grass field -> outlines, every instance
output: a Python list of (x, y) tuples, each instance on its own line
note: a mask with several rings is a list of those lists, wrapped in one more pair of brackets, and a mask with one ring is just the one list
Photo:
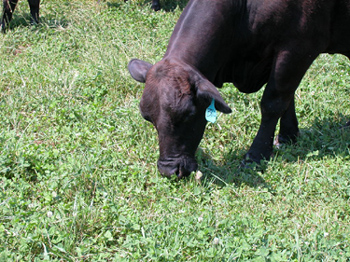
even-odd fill
[(126, 3), (120, 0), (101, 1), (75, 0), (43, 0), (41, 8), (41, 25), (31, 26), (27, 1), (20, 1), (9, 31), (0, 38), (0, 261), (350, 261), (350, 129), (340, 129), (350, 118), (350, 73), (349, 60), (339, 55), (322, 55), (314, 62), (297, 91), (296, 103), (301, 131), (297, 144), (274, 150), (274, 158), (266, 164), (265, 172), (253, 170), (239, 171), (238, 166), (257, 132), (260, 119), (259, 102), (262, 92), (250, 95), (241, 94), (230, 84), (226, 84), (220, 91), (234, 112), (229, 115), (220, 115), (217, 123), (208, 125), (197, 156), (203, 179), (197, 181), (194, 176), (178, 182), (161, 177), (157, 170), (158, 146), (156, 131), (151, 124), (143, 120), (138, 109), (143, 86), (132, 80), (127, 71), (127, 63), (132, 58), (140, 58), (153, 63), (161, 59), (173, 28), (185, 5), (184, 1), (162, 1), (163, 9), (156, 13), (150, 10), (150, 1), (130, 1)]

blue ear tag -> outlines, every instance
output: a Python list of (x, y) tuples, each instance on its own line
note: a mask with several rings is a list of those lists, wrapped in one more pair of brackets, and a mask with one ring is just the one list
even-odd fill
[(212, 101), (208, 108), (206, 110), (205, 117), (208, 122), (215, 123), (217, 117), (217, 113), (215, 107), (215, 101), (213, 98)]

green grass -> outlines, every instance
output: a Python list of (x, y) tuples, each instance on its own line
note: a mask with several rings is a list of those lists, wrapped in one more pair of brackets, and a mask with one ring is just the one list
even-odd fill
[(253, 170), (238, 172), (239, 164), (257, 132), (260, 117), (259, 102), (262, 92), (250, 95), (241, 94), (229, 83), (220, 91), (233, 110), (232, 115), (220, 115), (217, 123), (208, 125), (197, 156), (203, 177), (199, 182), (193, 177), (177, 182), (161, 177), (157, 171), (158, 145), (155, 129), (140, 116), (138, 108), (143, 86), (132, 80), (127, 71), (127, 63), (132, 58), (144, 59), (153, 63), (161, 59), (173, 28), (184, 6), (184, 1), (162, 1), (164, 9), (156, 13), (150, 10), (150, 1), (106, 1), (44, 0), (41, 9), (42, 24), (30, 27), (29, 10), (26, 1), (20, 1), (8, 34), (0, 36), (0, 261), (274, 261), (347, 261), (350, 257), (350, 129), (340, 129), (350, 118), (349, 90), (350, 76), (349, 62), (345, 57), (324, 55), (317, 59), (304, 78), (296, 97), (297, 113), (300, 121), (301, 135), (296, 145), (290, 145), (276, 150), (264, 173)]

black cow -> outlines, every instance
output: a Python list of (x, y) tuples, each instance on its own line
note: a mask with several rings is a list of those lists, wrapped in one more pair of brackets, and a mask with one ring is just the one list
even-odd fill
[[(8, 26), (12, 18), (13, 13), (18, 2), (18, 0), (3, 0), (3, 11), (1, 21), (1, 31), (4, 32)], [(39, 6), (40, 0), (28, 0), (33, 21), (37, 23), (39, 22)]]
[(135, 59), (130, 61), (128, 68), (132, 77), (137, 81), (146, 83), (140, 105), (141, 114), (147, 120), (151, 121), (156, 128), (159, 136), (160, 157), (158, 161), (158, 168), (162, 174), (168, 176), (176, 174), (179, 178), (188, 175), (197, 168), (195, 152), (203, 135), (206, 124), (205, 111), (214, 98), (216, 110), (229, 114), (231, 110), (220, 95), (215, 86), (221, 87), (224, 82), (232, 82), (242, 92), (247, 93), (256, 92), (267, 82), (261, 102), (262, 119), (259, 130), (245, 158), (248, 162), (253, 161), (258, 163), (263, 159), (269, 159), (272, 152), (276, 124), (280, 119), (280, 129), (277, 139), (279, 143), (296, 140), (299, 132), (294, 102), (294, 94), (303, 76), (316, 57), (321, 53), (340, 53), (350, 58), (350, 0), (195, 0), (190, 0), (176, 25), (166, 52), (162, 60), (154, 65)]

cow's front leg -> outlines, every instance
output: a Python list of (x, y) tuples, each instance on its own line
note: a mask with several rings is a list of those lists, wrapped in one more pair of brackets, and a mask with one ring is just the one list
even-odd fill
[(282, 144), (291, 143), (295, 143), (297, 138), (299, 134), (298, 121), (296, 115), (295, 109), (294, 94), (292, 100), (289, 105), (289, 106), (286, 111), (282, 116), (280, 120), (280, 128), (279, 133), (274, 143), (276, 146), (280, 146)]
[(30, 10), (33, 21), (33, 22), (38, 23), (39, 23), (39, 8), (40, 0), (28, 0), (29, 6), (30, 6)]
[(18, 0), (3, 0), (3, 9), (1, 21), (1, 31), (4, 32), (8, 26), (12, 18), (13, 12), (17, 4)]
[(160, 5), (159, 0), (152, 0), (152, 4), (151, 8), (156, 11), (160, 10)]
[[(309, 67), (318, 54), (317, 49), (317, 44), (314, 45), (314, 50), (312, 43), (309, 50), (305, 41), (302, 46), (303, 48), (292, 47), (291, 51), (287, 49), (280, 52), (277, 56), (267, 85), (264, 92), (261, 102), (261, 111), (262, 115), (260, 127), (251, 147), (245, 158), (245, 162), (249, 162), (253, 161), (259, 163), (263, 159), (268, 160), (272, 154), (274, 134), (278, 120), (282, 117), (281, 122), (281, 139), (295, 139), (298, 133), (298, 125), (295, 113), (294, 98), (294, 94), (302, 78)], [(297, 53), (300, 50), (308, 53)]]
[(269, 87), (270, 83), (266, 88), (261, 102), (261, 110), (262, 116), (259, 130), (248, 152), (245, 157), (245, 162), (253, 162), (260, 163), (260, 160), (264, 159), (268, 160), (269, 159), (273, 149), (273, 143), (274, 135), (277, 123), (279, 119), (289, 106), (290, 100), (282, 97), (270, 87)]

